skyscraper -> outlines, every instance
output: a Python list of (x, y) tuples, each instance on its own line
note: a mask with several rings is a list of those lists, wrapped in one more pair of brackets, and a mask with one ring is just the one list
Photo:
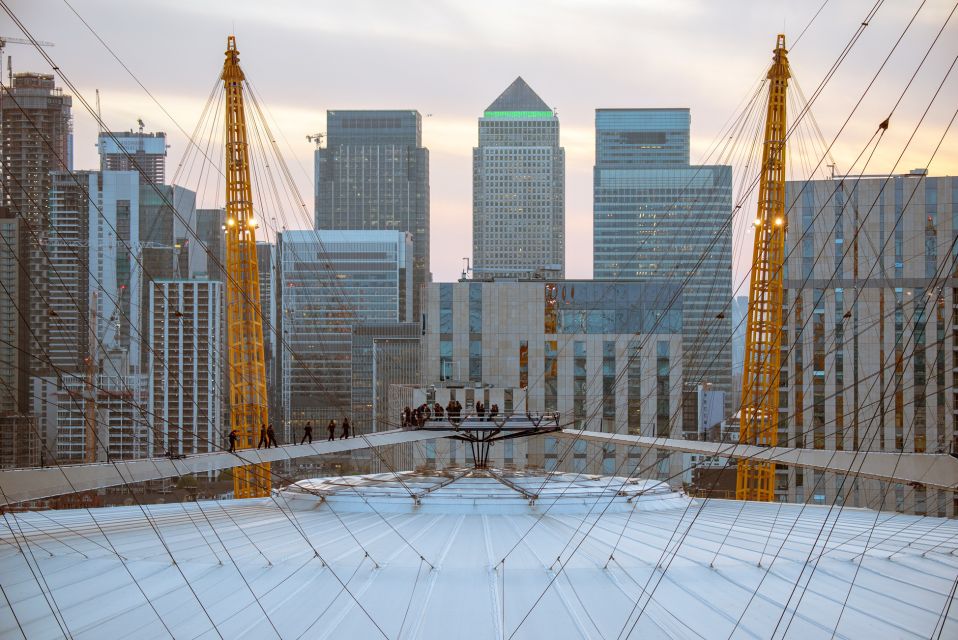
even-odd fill
[(594, 278), (601, 279), (667, 280), (683, 287), (683, 357), (685, 383), (692, 385), (711, 383), (712, 389), (726, 392), (727, 411), (736, 404), (731, 397), (731, 315), (729, 306), (732, 295), (731, 246), (732, 175), (730, 166), (698, 166), (689, 164), (689, 109), (600, 109), (596, 111), (596, 164), (594, 170)]
[(519, 77), (488, 107), (479, 121), (479, 145), (473, 149), (473, 274), (478, 279), (534, 277), (537, 273), (563, 279), (565, 271), (565, 153), (559, 142), (559, 121), (551, 108)]
[(412, 110), (374, 111), (337, 111), (327, 111), (327, 146), (315, 151), (315, 225), (317, 230), (392, 230), (411, 233), (413, 237), (413, 315), (419, 317), (419, 286), (430, 281), (430, 227), (429, 152), (422, 145), (422, 125), (420, 112)]
[(139, 175), (140, 184), (147, 184), (151, 182), (158, 185), (165, 183), (165, 167), (167, 151), (166, 134), (162, 132), (144, 133), (142, 128), (137, 132), (100, 132), (97, 144), (99, 151), (101, 171), (136, 171)]
[(351, 334), (353, 325), (363, 322), (410, 322), (412, 309), (413, 242), (411, 234), (393, 231), (315, 231), (296, 230), (283, 232), (278, 246), (279, 256), (283, 342), (281, 350), (282, 407), (296, 431), (306, 419), (322, 425), (331, 418), (339, 420), (351, 410)]
[(49, 271), (42, 248), (49, 229), (49, 196), (52, 171), (72, 169), (71, 98), (56, 87), (53, 74), (31, 73), (18, 73), (13, 75), (12, 84), (0, 97), (3, 203), (7, 216), (22, 220), (18, 226), (20, 257), (26, 267), (19, 274), (17, 306), (20, 312), (20, 323), (17, 334), (18, 347), (27, 355), (25, 368), (21, 370), (21, 388), (27, 388), (29, 376), (45, 371), (43, 352), (47, 344), (48, 311), (44, 303)]

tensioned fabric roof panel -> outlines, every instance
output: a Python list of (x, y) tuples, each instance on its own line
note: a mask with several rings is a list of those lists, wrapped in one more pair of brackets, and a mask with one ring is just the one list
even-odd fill
[(103, 638), (634, 638), (863, 638), (958, 637), (958, 607), (948, 609), (958, 571), (958, 521), (848, 508), (690, 499), (657, 482), (583, 475), (461, 470), (429, 475), (409, 473), (306, 480), (264, 499), (5, 514), (0, 549), (0, 636)]

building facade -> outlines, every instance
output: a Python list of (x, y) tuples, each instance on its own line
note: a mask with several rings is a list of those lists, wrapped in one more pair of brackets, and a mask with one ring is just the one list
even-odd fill
[(737, 403), (731, 402), (731, 360), (732, 236), (730, 219), (732, 211), (732, 175), (730, 166), (698, 166), (689, 164), (689, 109), (597, 109), (596, 114), (596, 164), (594, 170), (594, 278), (663, 280), (682, 286), (684, 374), (689, 385), (707, 384), (727, 394), (729, 412)]
[(283, 338), (281, 357), (282, 405), (283, 419), (293, 432), (299, 432), (307, 419), (315, 425), (325, 425), (330, 418), (339, 421), (349, 413), (351, 404), (351, 331), (355, 324), (365, 322), (408, 322), (412, 320), (412, 300), (413, 242), (411, 234), (397, 231), (285, 231), (278, 242), (281, 329)]
[(479, 121), (479, 145), (473, 148), (473, 273), (475, 279), (512, 278), (530, 278), (543, 273), (553, 278), (563, 278), (565, 273), (565, 153), (559, 142), (559, 121), (553, 110), (519, 77), (486, 109)]
[[(472, 282), (433, 284), (426, 287), (421, 386), (442, 388), (469, 409), (479, 399), (489, 408), (495, 401), (503, 413), (559, 412), (562, 425), (586, 430), (682, 438), (682, 327), (681, 296), (675, 285), (639, 282), (566, 280), (562, 281)], [(650, 462), (639, 449), (627, 452), (577, 442), (575, 451), (565, 457), (562, 443), (546, 436), (505, 446), (502, 452), (494, 452), (497, 462), (554, 469), (563, 458), (579, 460), (590, 473), (628, 473), (636, 464)], [(450, 443), (437, 443), (439, 459), (448, 459)], [(680, 455), (664, 465), (681, 465)], [(460, 449), (458, 463), (468, 451)], [(679, 306), (669, 303), (678, 296)]]
[(365, 323), (354, 325), (351, 334), (351, 408), (352, 422), (357, 433), (368, 433), (401, 427), (395, 416), (389, 413), (388, 402), (390, 385), (418, 384), (420, 380), (420, 346), (421, 324), (416, 322), (397, 323)]
[(148, 392), (149, 450), (152, 455), (161, 455), (166, 452), (189, 454), (218, 450), (224, 443), (224, 332), (224, 286), (220, 281), (200, 280), (158, 280), (151, 283), (149, 349), (149, 383)]
[(126, 132), (100, 132), (97, 144), (99, 152), (101, 171), (132, 171), (138, 174), (140, 184), (150, 184), (161, 185), (165, 183), (165, 170), (167, 151), (166, 134), (162, 132), (144, 133), (141, 128), (137, 133), (131, 130)]
[[(16, 242), (5, 247), (16, 245), (9, 255), (15, 254), (23, 266), (18, 270), (16, 283), (9, 281), (11, 291), (15, 290), (16, 298), (7, 300), (17, 309), (18, 325), (15, 334), (7, 334), (6, 339), (13, 339), (16, 349), (22, 356), (15, 386), (21, 415), (29, 411), (30, 377), (50, 373), (44, 355), (49, 338), (48, 327), (49, 311), (45, 303), (49, 269), (43, 249), (49, 233), (49, 194), (51, 187), (51, 172), (72, 169), (72, 125), (71, 114), (72, 98), (56, 87), (53, 74), (31, 73), (15, 73), (0, 99), (0, 143), (3, 160), (0, 182), (3, 217), (18, 219)], [(10, 241), (11, 226), (7, 225), (4, 236)]]
[[(779, 442), (801, 447), (855, 451), (953, 452), (956, 444), (955, 395), (956, 345), (954, 331), (958, 303), (955, 240), (958, 235), (958, 177), (927, 177), (922, 170), (906, 175), (838, 179), (787, 183), (788, 231), (786, 236), (785, 325)], [(956, 515), (956, 494), (917, 486), (895, 485), (808, 470), (792, 469), (777, 471), (776, 495), (783, 500), (841, 504), (930, 515)]]
[(429, 152), (422, 144), (422, 119), (419, 112), (412, 110), (371, 111), (337, 110), (327, 112), (326, 147), (315, 150), (315, 229), (320, 230), (393, 230), (412, 233), (413, 239), (413, 279), (414, 291), (413, 316), (418, 317), (420, 285), (431, 281), (430, 260), (430, 219)]

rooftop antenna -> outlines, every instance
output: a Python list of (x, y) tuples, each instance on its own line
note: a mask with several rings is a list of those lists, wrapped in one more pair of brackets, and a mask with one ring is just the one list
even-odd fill
[(315, 143), (317, 149), (321, 148), (322, 141), (325, 136), (325, 134), (321, 132), (306, 136), (307, 141)]
[(461, 276), (461, 280), (469, 279), (469, 274), (472, 274), (472, 269), (470, 263), (470, 257), (463, 257), (464, 265), (463, 270)]

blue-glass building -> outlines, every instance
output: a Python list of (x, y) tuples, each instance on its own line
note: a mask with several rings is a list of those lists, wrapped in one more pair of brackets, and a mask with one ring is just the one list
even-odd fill
[(688, 384), (711, 383), (716, 390), (731, 391), (730, 311), (728, 307), (732, 292), (731, 249), (732, 167), (689, 165), (690, 110), (684, 109), (597, 109), (596, 114), (596, 164), (594, 168), (594, 275), (595, 279), (664, 280), (683, 286), (683, 331), (684, 381)]
[(429, 159), (428, 150), (422, 146), (422, 125), (420, 112), (413, 110), (336, 110), (327, 112), (326, 147), (315, 150), (315, 226), (317, 230), (392, 230), (412, 233), (414, 242), (413, 257), (414, 316), (418, 317), (420, 285), (431, 280), (430, 263), (430, 248)]
[(352, 328), (359, 323), (411, 322), (413, 247), (411, 234), (397, 231), (326, 231), (294, 230), (283, 232), (277, 248), (280, 277), (278, 284), (279, 322), (284, 340), (281, 346), (282, 407), (284, 418), (296, 432), (305, 420), (312, 420), (314, 425), (323, 425), (331, 418), (338, 420), (350, 413)]

